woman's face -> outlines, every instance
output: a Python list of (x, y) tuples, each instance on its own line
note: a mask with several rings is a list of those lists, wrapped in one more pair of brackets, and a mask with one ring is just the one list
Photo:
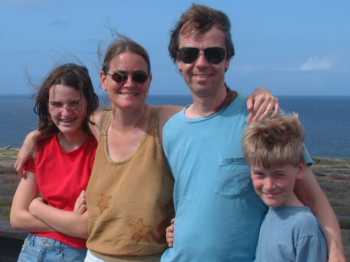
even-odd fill
[(82, 131), (82, 127), (83, 123), (87, 116), (87, 102), (84, 96), (77, 90), (72, 87), (65, 85), (58, 84), (50, 87), (49, 94), (48, 109), (50, 117), (52, 121), (62, 134), (66, 134), (73, 135), (78, 133)]
[(121, 109), (138, 109), (144, 107), (151, 80), (151, 77), (148, 72), (147, 64), (143, 57), (134, 53), (129, 52), (125, 52), (114, 57), (109, 64), (109, 71), (105, 73), (101, 73), (101, 81), (103, 88), (108, 94), (112, 104), (114, 106)]

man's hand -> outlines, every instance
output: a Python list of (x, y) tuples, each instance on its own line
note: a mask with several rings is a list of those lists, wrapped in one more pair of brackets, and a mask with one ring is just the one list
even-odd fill
[(166, 229), (166, 241), (168, 245), (168, 247), (173, 247), (174, 240), (174, 236), (175, 226), (174, 224), (175, 220), (174, 217), (171, 221), (171, 223)]
[(247, 108), (249, 112), (249, 123), (263, 119), (267, 116), (273, 116), (277, 114), (278, 114), (280, 108), (278, 98), (273, 96), (271, 92), (263, 88), (258, 88), (248, 97), (247, 102)]

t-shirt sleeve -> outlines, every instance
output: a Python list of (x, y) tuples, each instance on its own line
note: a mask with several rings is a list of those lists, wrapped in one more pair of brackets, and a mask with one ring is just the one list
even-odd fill
[(25, 163), (23, 168), (25, 170), (23, 171), (35, 173), (35, 163), (33, 158), (28, 159)]
[(297, 247), (296, 262), (308, 262), (312, 261), (323, 262), (327, 262), (328, 258), (328, 254), (327, 247), (324, 237), (319, 234), (318, 235), (312, 236), (306, 236), (300, 239), (299, 239)]

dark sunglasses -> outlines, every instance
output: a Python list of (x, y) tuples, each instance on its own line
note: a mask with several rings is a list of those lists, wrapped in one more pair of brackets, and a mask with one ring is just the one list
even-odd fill
[(123, 83), (127, 81), (129, 74), (131, 77), (132, 81), (136, 82), (134, 83), (143, 84), (148, 78), (148, 74), (145, 72), (140, 70), (138, 71), (129, 72), (125, 71), (117, 71), (113, 73), (105, 73), (108, 75), (117, 83)]
[[(222, 62), (224, 60), (225, 56), (225, 49), (220, 47), (211, 47), (203, 49), (205, 58), (209, 63), (214, 64), (218, 64)], [(178, 50), (178, 59), (183, 62), (183, 63), (188, 64), (192, 63), (198, 59), (200, 51), (200, 49), (193, 47), (183, 47)]]

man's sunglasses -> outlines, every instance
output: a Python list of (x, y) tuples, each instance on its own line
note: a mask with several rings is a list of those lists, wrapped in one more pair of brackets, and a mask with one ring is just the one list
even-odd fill
[(124, 71), (117, 71), (113, 73), (105, 73), (108, 75), (117, 83), (123, 83), (127, 81), (129, 74), (131, 77), (132, 81), (136, 82), (134, 83), (142, 84), (148, 79), (148, 75), (146, 72), (139, 70), (137, 71), (130, 72)]
[[(210, 48), (206, 48), (203, 50), (205, 58), (209, 63), (214, 64), (218, 64), (220, 63), (224, 60), (225, 56), (225, 49), (220, 47), (208, 47)], [(190, 64), (194, 62), (198, 59), (200, 51), (200, 49), (193, 47), (183, 47), (178, 50), (178, 60), (179, 60), (186, 64)]]

